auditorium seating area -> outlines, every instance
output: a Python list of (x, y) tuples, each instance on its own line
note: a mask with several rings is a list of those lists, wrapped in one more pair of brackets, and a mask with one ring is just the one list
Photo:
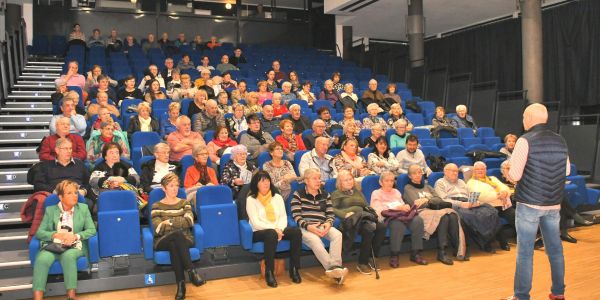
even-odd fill
[[(325, 80), (329, 79), (334, 71), (341, 71), (341, 83), (352, 83), (358, 95), (368, 88), (369, 79), (377, 79), (381, 91), (390, 81), (385, 75), (375, 74), (369, 68), (362, 68), (353, 63), (312, 48), (292, 47), (277, 47), (262, 45), (237, 45), (242, 48), (249, 63), (239, 65), (239, 70), (230, 72), (232, 79), (248, 81), (248, 91), (257, 91), (257, 82), (263, 80), (274, 59), (280, 60), (284, 72), (297, 71), (300, 81), (308, 80), (313, 83), (312, 92), (318, 94), (321, 90)], [(167, 265), (171, 262), (167, 251), (154, 251), (152, 247), (153, 235), (152, 225), (140, 223), (134, 193), (127, 191), (109, 191), (99, 196), (98, 234), (90, 245), (90, 258), (82, 261), (80, 270), (97, 270), (99, 262), (103, 259), (114, 260), (120, 256), (141, 256), (158, 265)], [(94, 65), (100, 65), (105, 73), (119, 82), (132, 73), (137, 78), (136, 87), (150, 64), (155, 64), (162, 70), (166, 57), (172, 57), (176, 64), (184, 53), (189, 54), (196, 65), (200, 64), (200, 57), (208, 55), (212, 65), (216, 65), (222, 55), (233, 53), (234, 45), (227, 42), (214, 50), (195, 51), (182, 46), (177, 53), (167, 53), (157, 49), (151, 49), (146, 56), (140, 47), (131, 48), (128, 52), (108, 52), (102, 47), (87, 48), (76, 45), (66, 46), (65, 38), (35, 36), (29, 54), (42, 56), (67, 54), (60, 69), (65, 73), (69, 62), (74, 60), (79, 63), (81, 73), (87, 72)], [(190, 249), (190, 255), (194, 261), (202, 260), (202, 266), (216, 268), (212, 261), (217, 253), (228, 247), (239, 247), (251, 253), (260, 254), (264, 245), (252, 242), (252, 231), (247, 221), (238, 219), (230, 188), (226, 186), (201, 187), (196, 195), (198, 204), (194, 209), (196, 220), (193, 230), (196, 243)], [(475, 162), (466, 154), (478, 150), (497, 151), (504, 146), (492, 127), (480, 127), (475, 135), (471, 129), (459, 128), (457, 137), (443, 135), (437, 139), (431, 137), (430, 126), (435, 110), (434, 102), (414, 96), (405, 83), (396, 83), (406, 116), (415, 127), (410, 133), (419, 137), (421, 148), (426, 157), (432, 155), (445, 157), (447, 162), (470, 166)], [(567, 188), (569, 200), (574, 206), (597, 203), (600, 191), (586, 188), (585, 178), (577, 174), (577, 168), (573, 165)], [(155, 132), (135, 132), (131, 139), (131, 163), (139, 174), (143, 163), (153, 156), (142, 156), (142, 148), (160, 143), (162, 138)], [(16, 158), (13, 151), (0, 150), (0, 164), (29, 165), (38, 161), (35, 148), (20, 152)], [(317, 101), (311, 108), (302, 100), (290, 100), (287, 105), (298, 103), (302, 106), (302, 114), (308, 117), (311, 122), (318, 118), (316, 112), (320, 106), (329, 106), (332, 110), (333, 119), (338, 121), (343, 118), (341, 106), (332, 107), (328, 101)], [(139, 104), (143, 99), (123, 100), (120, 107), (121, 117), (112, 116), (123, 128), (127, 128), (129, 120), (137, 114), (128, 110), (129, 106)], [(362, 189), (368, 202), (372, 191), (379, 187), (379, 175), (371, 175), (362, 180)], [(153, 116), (158, 119), (166, 118), (167, 106), (172, 100), (168, 99), (163, 101), (155, 101), (152, 105)], [(37, 141), (45, 135), (48, 118), (34, 115), (25, 120), (31, 125), (39, 122), (43, 126), (32, 141)], [(502, 159), (485, 159), (489, 175), (499, 176)], [(164, 191), (155, 188), (149, 195), (148, 206), (164, 197)], [(192, 156), (188, 155), (182, 159), (181, 179), (185, 177), (186, 168), (194, 163)], [(39, 242), (35, 240), (29, 246), (30, 261), (33, 265), (35, 255), (39, 249)], [(406, 174), (397, 177), (397, 188), (402, 192), (408, 181)], [(405, 107), (408, 100), (415, 100), (421, 111), (417, 112)], [(259, 167), (272, 158), (266, 152), (258, 156)], [(429, 178), (431, 186), (444, 174), (435, 171)], [(190, 75), (193, 81), (201, 75), (193, 69), (181, 72)], [(331, 180), (325, 183), (325, 189), (331, 193), (335, 188), (335, 182)], [(364, 129), (359, 132), (360, 140), (370, 136), (371, 130)], [(361, 120), (367, 116), (363, 107), (356, 114), (355, 119)], [(298, 150), (294, 164), (296, 174), (300, 157), (304, 152)], [(213, 131), (206, 131), (203, 136), (207, 143), (212, 139)], [(289, 250), (289, 243), (280, 243), (277, 251)], [(10, 173), (21, 176), (28, 170), (21, 168)], [(386, 135), (388, 142), (396, 130), (388, 128)], [(184, 110), (193, 99), (185, 99), (181, 101)], [(7, 133), (2, 133), (2, 140), (16, 139)], [(371, 149), (363, 149), (360, 154), (366, 159)], [(221, 158), (221, 165), (225, 164), (230, 158), (227, 154)], [(60, 268), (53, 266), (52, 274), (60, 274)], [(2, 115), (2, 122), (9, 122), (10, 115)], [(328, 152), (332, 155), (339, 153), (340, 149), (332, 149)], [(180, 188), (180, 197), (185, 199), (185, 191)], [(393, 148), (392, 152), (396, 154), (404, 148)], [(300, 188), (302, 183), (296, 182), (291, 187)], [(386, 121), (390, 115), (386, 112), (381, 115)], [(306, 130), (301, 134), (309, 135), (313, 130)], [(225, 277), (236, 272), (226, 273), (217, 276)], [(232, 250), (228, 255), (233, 258), (236, 252)], [(275, 137), (282, 132), (275, 131), (271, 133)], [(219, 71), (213, 71), (212, 75), (219, 75)], [(54, 107), (52, 112), (57, 113), (58, 108)], [(93, 123), (93, 119), (88, 122), (88, 127)], [(289, 212), (289, 198), (286, 205)], [(100, 264), (102, 269), (108, 266)]]

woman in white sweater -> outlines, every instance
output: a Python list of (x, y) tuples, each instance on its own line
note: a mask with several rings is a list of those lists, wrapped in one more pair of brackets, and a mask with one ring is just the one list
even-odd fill
[(289, 273), (290, 277), (294, 283), (301, 283), (301, 278), (299, 273), (302, 238), (301, 231), (296, 227), (289, 227), (283, 198), (278, 193), (269, 175), (266, 171), (259, 171), (253, 177), (250, 183), (250, 191), (247, 198), (246, 209), (251, 227), (253, 231), (253, 242), (264, 242), (265, 278), (267, 285), (271, 287), (277, 287), (277, 283), (274, 275), (274, 262), (275, 254), (278, 242), (284, 239), (290, 241), (290, 254)]

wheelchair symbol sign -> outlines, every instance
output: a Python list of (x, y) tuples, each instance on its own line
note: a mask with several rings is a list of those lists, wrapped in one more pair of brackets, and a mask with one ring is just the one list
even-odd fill
[(145, 274), (145, 285), (155, 285), (156, 281), (156, 274)]

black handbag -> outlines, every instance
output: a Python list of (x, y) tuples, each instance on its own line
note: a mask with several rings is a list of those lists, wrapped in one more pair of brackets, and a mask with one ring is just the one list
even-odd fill
[(44, 246), (41, 250), (45, 250), (51, 252), (55, 254), (61, 254), (65, 252), (65, 251), (70, 249), (74, 246), (65, 246), (59, 243), (52, 242)]

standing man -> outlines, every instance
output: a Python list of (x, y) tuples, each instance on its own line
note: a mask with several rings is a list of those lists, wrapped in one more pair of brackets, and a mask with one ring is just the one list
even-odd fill
[(527, 133), (521, 136), (517, 141), (510, 160), (509, 180), (517, 183), (515, 197), (517, 203), (516, 218), (517, 244), (518, 248), (516, 268), (514, 283), (514, 295), (508, 299), (529, 300), (532, 283), (533, 267), (533, 256), (536, 233), (539, 227), (542, 234), (546, 253), (550, 261), (552, 282), (551, 293), (548, 299), (564, 299), (564, 272), (565, 266), (559, 226), (560, 216), (559, 211), (566, 178), (570, 171), (567, 145), (563, 138), (549, 129), (546, 124), (548, 117), (547, 108), (541, 104), (532, 104), (526, 108), (523, 117), (523, 125)]

